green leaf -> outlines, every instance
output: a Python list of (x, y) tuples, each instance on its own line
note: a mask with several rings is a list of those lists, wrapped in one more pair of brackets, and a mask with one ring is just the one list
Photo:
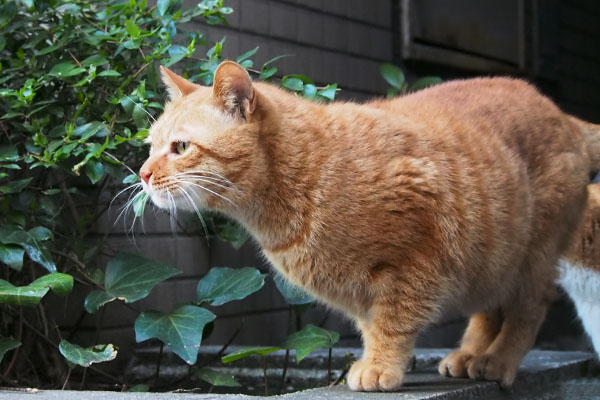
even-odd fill
[(302, 91), (303, 89), (304, 83), (300, 79), (292, 77), (293, 78), (284, 77), (282, 81), (282, 86), (288, 89), (295, 91)]
[(196, 376), (202, 380), (214, 386), (231, 387), (242, 387), (235, 379), (232, 375), (220, 372), (207, 368), (202, 368), (196, 372)]
[(140, 194), (135, 196), (133, 203), (133, 210), (136, 217), (138, 217), (142, 216), (145, 210), (145, 207), (150, 197), (149, 194), (144, 191), (145, 192), (140, 192)]
[(296, 349), (296, 359), (298, 363), (309, 354), (313, 351), (320, 348), (330, 348), (339, 341), (339, 334), (310, 324), (303, 329), (289, 336), (284, 343), (283, 347), (287, 349)]
[(149, 392), (150, 390), (150, 386), (146, 384), (137, 384), (127, 389), (127, 392)]
[(305, 98), (312, 99), (317, 95), (317, 89), (315, 85), (313, 84), (305, 84), (303, 90), (303, 94)]
[(77, 75), (83, 73), (87, 69), (79, 67), (75, 64), (71, 62), (64, 62), (55, 65), (48, 73), (49, 76), (51, 76), (63, 78)]
[(326, 98), (332, 101), (335, 97), (337, 90), (337, 84), (333, 83), (335, 84), (330, 84), (328, 85), (324, 88), (318, 91), (318, 95)]
[(59, 344), (59, 351), (70, 363), (84, 367), (88, 367), (95, 363), (107, 362), (115, 359), (117, 355), (117, 351), (112, 344), (100, 344), (86, 348), (83, 348), (77, 345), (71, 343), (63, 339)]
[(444, 81), (439, 77), (423, 77), (414, 82), (410, 85), (408, 91), (413, 92), (420, 90), (442, 83)]
[(4, 146), (0, 146), (0, 162), (12, 161), (16, 161), (19, 159), (19, 155), (16, 147), (12, 145), (2, 145)]
[(104, 175), (104, 168), (103, 164), (99, 161), (95, 160), (89, 160), (85, 167), (86, 173), (90, 180), (92, 184), (96, 184), (97, 182), (101, 180)]
[(307, 304), (313, 302), (314, 298), (299, 287), (286, 280), (281, 274), (275, 273), (273, 277), (275, 283), (277, 288), (284, 298), (287, 303), (291, 305), (298, 305)]
[[(108, 132), (110, 128), (103, 123), (98, 121), (94, 121), (89, 123), (79, 126), (73, 130), (72, 136), (78, 137), (80, 141), (85, 141), (90, 138), (102, 131)], [(104, 132), (99, 135), (102, 136)]]
[(0, 193), (5, 194), (12, 194), (21, 192), (29, 183), (33, 178), (26, 178), (24, 179), (16, 180), (8, 182), (6, 185), (0, 186)]
[(398, 67), (392, 64), (385, 63), (380, 66), (380, 72), (381, 74), (388, 84), (397, 89), (401, 90), (405, 83), (405, 76), (402, 70)]
[(134, 38), (138, 38), (139, 37), (141, 32), (139, 28), (133, 20), (129, 19), (126, 22), (126, 30), (128, 34)]
[(8, 245), (0, 244), (0, 261), (6, 264), (10, 267), (18, 271), (22, 269), (23, 262), (23, 258), (25, 251), (22, 247), (15, 245)]
[(121, 253), (109, 261), (105, 273), (105, 279), (104, 283), (105, 291), (93, 291), (85, 299), (85, 308), (87, 312), (94, 313), (103, 305), (118, 298), (123, 300), (127, 303), (134, 302), (146, 297), (157, 284), (182, 272), (165, 263), (151, 260), (135, 255)]
[(264, 285), (264, 279), (265, 275), (261, 274), (256, 268), (249, 267), (245, 267), (238, 269), (234, 269), (226, 267), (218, 268), (211, 269), (207, 275), (199, 281), (197, 288), (197, 303), (207, 302), (214, 306), (218, 306), (234, 300), (240, 300), (257, 291)]
[(52, 259), (48, 249), (43, 242), (46, 238), (40, 239), (41, 231), (36, 227), (29, 231), (26, 231), (18, 225), (6, 225), (0, 226), (0, 243), (7, 245), (10, 244), (14, 244), (22, 246), (32, 260), (40, 264), (51, 273), (56, 272), (56, 267)]
[(81, 63), (83, 66), (88, 67), (91, 65), (101, 66), (102, 65), (107, 64), (109, 63), (108, 59), (105, 56), (97, 54), (86, 58)]
[(97, 76), (102, 77), (117, 77), (122, 75), (117, 71), (115, 70), (105, 70), (97, 74)]
[(158, 0), (157, 3), (157, 9), (160, 16), (164, 16), (170, 6), (171, 0)]
[(251, 347), (253, 348), (248, 348), (237, 351), (229, 354), (221, 358), (222, 363), (225, 364), (247, 357), (253, 355), (257, 355), (264, 356), (273, 352), (278, 351), (283, 349), (276, 347)]
[(17, 340), (12, 337), (0, 337), (0, 364), (2, 361), (4, 356), (7, 352), (17, 348), (21, 346), (22, 344), (21, 342)]
[(148, 124), (148, 119), (149, 117), (144, 108), (144, 106), (138, 103), (139, 104), (136, 104), (132, 111), (132, 116), (136, 125), (137, 128), (140, 129), (145, 128)]
[(131, 183), (138, 182), (140, 178), (139, 177), (137, 174), (131, 174), (129, 175), (123, 179), (122, 183), (126, 184)]
[(47, 292), (51, 289), (59, 296), (64, 296), (72, 290), (73, 284), (73, 277), (69, 275), (60, 273), (53, 273), (40, 277), (28, 285), (19, 287), (13, 285), (9, 282), (4, 280), (0, 280), (0, 303), (26, 306), (37, 305)]
[(250, 50), (245, 53), (244, 53), (236, 58), (236, 61), (238, 64), (247, 59), (251, 57), (256, 54), (259, 49), (259, 47), (257, 47), (255, 48)]
[(217, 317), (209, 311), (200, 307), (189, 305), (184, 305), (176, 308), (169, 314), (164, 314), (154, 311), (148, 311), (141, 313), (135, 322), (136, 341), (141, 342), (152, 338), (156, 338), (160, 340), (187, 363), (191, 365), (195, 364), (202, 338), (202, 333), (205, 325), (214, 320)]

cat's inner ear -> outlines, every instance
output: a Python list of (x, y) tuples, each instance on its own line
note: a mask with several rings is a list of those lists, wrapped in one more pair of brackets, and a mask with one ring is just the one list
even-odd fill
[(216, 104), (221, 108), (228, 113), (241, 115), (243, 118), (248, 119), (254, 111), (256, 107), (256, 94), (249, 75), (247, 71), (237, 63), (230, 61), (223, 61), (215, 71), (213, 89), (213, 97)]
[(193, 83), (178, 75), (172, 71), (162, 65), (160, 66), (162, 81), (166, 85), (171, 101), (187, 95), (202, 87)]

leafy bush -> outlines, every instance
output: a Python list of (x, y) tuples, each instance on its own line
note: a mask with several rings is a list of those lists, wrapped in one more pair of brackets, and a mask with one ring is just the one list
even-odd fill
[[(0, 300), (2, 311), (0, 326), (0, 361), (5, 360), (4, 379), (14, 385), (40, 386), (48, 382), (53, 386), (68, 382), (73, 366), (94, 368), (91, 364), (115, 359), (117, 351), (112, 344), (100, 344), (85, 348), (61, 338), (55, 329), (56, 325), (45, 311), (43, 298), (51, 291), (60, 296), (67, 296), (74, 286), (84, 287), (89, 293), (80, 308), (92, 314), (111, 301), (135, 302), (147, 296), (155, 285), (180, 272), (172, 266), (129, 254), (113, 254), (95, 234), (95, 224), (108, 208), (101, 200), (105, 192), (128, 194), (140, 188), (135, 171), (148, 152), (143, 143), (148, 134), (149, 120), (162, 110), (163, 101), (157, 70), (158, 64), (182, 68), (191, 80), (211, 85), (214, 71), (222, 59), (223, 40), (209, 46), (201, 33), (183, 31), (182, 24), (194, 18), (202, 18), (209, 24), (226, 24), (226, 15), (234, 11), (219, 0), (204, 0), (190, 8), (184, 8), (181, 1), (159, 0), (151, 7), (146, 0), (69, 1), (61, 0), (4, 0), (0, 7), (0, 169), (0, 260), (5, 280), (0, 280)], [(149, 310), (141, 313), (135, 323), (136, 340), (158, 339), (189, 364), (195, 364), (204, 328), (217, 318), (203, 305), (219, 305), (246, 297), (263, 286), (265, 277), (253, 268), (238, 269), (216, 268), (198, 283), (198, 299), (164, 314)], [(280, 80), (283, 87), (311, 99), (327, 102), (335, 97), (337, 85), (318, 87), (309, 77), (289, 74)], [(213, 216), (208, 222), (213, 234), (239, 247), (247, 236), (233, 223)], [(278, 286), (291, 304), (311, 302), (310, 298), (278, 281)], [(275, 79), (277, 58), (264, 64), (256, 73), (261, 80)], [(147, 198), (139, 192), (128, 201), (137, 216), (143, 213)], [(237, 61), (251, 70), (257, 47), (239, 56)], [(198, 373), (208, 381), (232, 383), (230, 379), (218, 380), (210, 370), (202, 369)], [(299, 349), (289, 340), (285, 347)], [(228, 283), (229, 290), (221, 290), (224, 282)], [(69, 363), (52, 355), (61, 354)]]

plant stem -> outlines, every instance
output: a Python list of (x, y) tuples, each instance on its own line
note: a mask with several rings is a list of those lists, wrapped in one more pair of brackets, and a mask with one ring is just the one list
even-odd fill
[(328, 354), (328, 370), (326, 384), (329, 385), (331, 380), (332, 359), (332, 349), (330, 346)]
[(281, 383), (279, 391), (279, 394), (282, 394), (284, 386), (285, 386), (285, 380), (287, 372), (288, 365), (289, 359), (289, 349), (286, 349), (286, 352), (284, 362), (283, 370), (281, 379)]
[(84, 370), (81, 383), (80, 384), (79, 390), (83, 390), (85, 383), (86, 378), (87, 368), (84, 368)]
[(265, 396), (267, 396), (269, 395), (268, 391), (268, 387), (267, 368), (267, 361), (265, 356), (263, 355), (261, 355), (263, 363), (264, 382), (265, 388)]
[(70, 365), (63, 385), (61, 389), (61, 390), (65, 390), (65, 389), (67, 385), (72, 371), (72, 367)]
[(163, 354), (164, 343), (162, 342), (161, 342), (159, 354), (159, 356), (157, 364), (156, 373), (155, 371), (154, 387), (157, 387), (159, 379), (159, 377), (161, 362)]

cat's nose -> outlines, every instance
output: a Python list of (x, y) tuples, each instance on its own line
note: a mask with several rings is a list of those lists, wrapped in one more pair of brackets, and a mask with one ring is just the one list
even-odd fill
[(149, 183), (149, 180), (152, 174), (152, 172), (146, 171), (140, 171), (140, 176), (144, 182)]

